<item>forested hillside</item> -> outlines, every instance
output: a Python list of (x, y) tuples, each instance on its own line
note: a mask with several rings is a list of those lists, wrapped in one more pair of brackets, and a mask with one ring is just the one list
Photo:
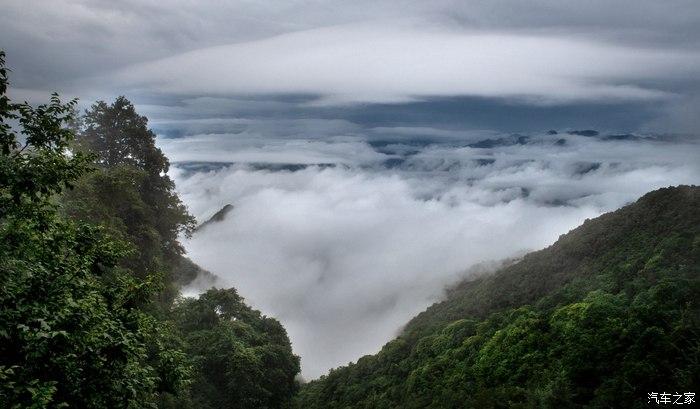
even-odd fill
[(122, 96), (111, 104), (99, 101), (83, 115), (77, 115), (75, 101), (64, 103), (54, 94), (49, 104), (36, 107), (12, 102), (6, 95), (8, 83), (4, 54), (0, 51), (0, 406), (10, 408), (145, 408), (287, 408), (296, 386), (294, 378), (299, 371), (299, 358), (293, 355), (287, 334), (279, 322), (248, 307), (234, 289), (211, 289), (196, 300), (179, 298), (179, 288), (206, 272), (186, 258), (178, 236), (190, 234), (196, 223), (176, 194), (168, 174), (169, 161), (155, 145), (155, 135), (147, 128), (147, 119), (137, 114), (132, 104)]
[(357, 363), (331, 371), (327, 376), (305, 385), (298, 396), (297, 408), (361, 408), (618, 407), (647, 407), (648, 392), (677, 391), (694, 392), (700, 381), (700, 188), (683, 186), (650, 192), (635, 203), (585, 223), (545, 249), (526, 255), (522, 260), (491, 275), (464, 282), (450, 289), (446, 300), (432, 306), (408, 323), (401, 336), (390, 342), (376, 355), (362, 357)]

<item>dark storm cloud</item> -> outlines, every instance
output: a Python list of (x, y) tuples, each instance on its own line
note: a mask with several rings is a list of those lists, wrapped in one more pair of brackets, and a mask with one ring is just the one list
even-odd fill
[(346, 108), (346, 119), (373, 126), (398, 126), (402, 125), (423, 126), (439, 123), (441, 127), (481, 129), (491, 129), (509, 132), (531, 132), (550, 129), (570, 129), (587, 128), (611, 130), (625, 130), (634, 129), (641, 123), (659, 115), (658, 103), (634, 102), (625, 104), (585, 103), (546, 106), (516, 103), (503, 99), (464, 97), (443, 98), (399, 105), (377, 105)]
[(668, 105), (645, 101), (622, 104), (608, 103), (575, 103), (547, 106), (517, 103), (501, 98), (465, 97), (433, 98), (423, 101), (398, 104), (359, 104), (339, 107), (329, 106), (317, 107), (306, 104), (310, 97), (298, 98), (292, 101), (215, 98), (186, 99), (174, 106), (152, 104), (140, 105), (139, 110), (150, 118), (159, 118), (150, 124), (163, 137), (177, 137), (207, 133), (234, 133), (254, 127), (261, 134), (298, 136), (304, 134), (308, 137), (330, 137), (340, 135), (368, 135), (373, 127), (438, 127), (443, 130), (493, 130), (503, 132), (534, 132), (552, 129), (594, 129), (613, 132), (623, 132), (640, 128), (646, 131), (676, 131), (692, 133), (693, 109), (698, 105), (697, 101), (686, 102), (681, 99)]

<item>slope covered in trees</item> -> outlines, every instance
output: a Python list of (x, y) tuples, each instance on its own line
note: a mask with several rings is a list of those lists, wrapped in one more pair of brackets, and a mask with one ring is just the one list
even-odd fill
[(655, 391), (694, 391), (700, 380), (700, 188), (683, 186), (658, 190), (621, 209), (587, 222), (562, 237), (549, 248), (526, 255), (522, 260), (491, 275), (461, 283), (449, 291), (447, 299), (432, 306), (409, 322), (402, 334), (375, 355), (363, 357), (357, 363), (331, 371), (327, 376), (303, 386), (296, 404), (301, 408), (325, 408), (576, 407), (647, 407), (647, 393)]
[(76, 117), (74, 101), (64, 105), (55, 95), (49, 104), (37, 107), (12, 102), (6, 95), (8, 81), (3, 55), (0, 51), (0, 406), (11, 408), (35, 407), (118, 408), (282, 408), (288, 406), (296, 385), (293, 379), (299, 370), (298, 357), (294, 356), (284, 328), (277, 321), (249, 308), (234, 290), (210, 290), (197, 299), (178, 298), (179, 288), (206, 272), (184, 257), (178, 237), (191, 231), (195, 222), (180, 201), (167, 174), (168, 160), (154, 144), (154, 135), (147, 127), (147, 118), (138, 115), (130, 102), (121, 96), (112, 105), (98, 101), (83, 117)]

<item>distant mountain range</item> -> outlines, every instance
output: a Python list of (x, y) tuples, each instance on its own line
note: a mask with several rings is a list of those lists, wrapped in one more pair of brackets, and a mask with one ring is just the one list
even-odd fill
[[(448, 146), (456, 148), (469, 148), (481, 150), (484, 155), (492, 155), (491, 151), (513, 146), (537, 144), (558, 147), (564, 147), (569, 145), (572, 138), (581, 137), (590, 138), (605, 142), (616, 141), (672, 141), (677, 137), (673, 135), (639, 135), (628, 133), (605, 133), (590, 129), (561, 131), (553, 130), (538, 134), (503, 134), (497, 137), (483, 138), (455, 138), (437, 139), (428, 135), (398, 139), (369, 138), (365, 141), (375, 152), (388, 156), (377, 163), (364, 163), (360, 166), (372, 166), (376, 165), (388, 169), (414, 170), (415, 164), (407, 163), (408, 159), (420, 153), (425, 149), (432, 146)], [(348, 167), (346, 163), (321, 162), (317, 163), (296, 162), (234, 161), (181, 161), (172, 163), (187, 174), (216, 171), (233, 166), (241, 166), (253, 171), (286, 172), (298, 172), (312, 167), (321, 169), (341, 167)], [(491, 157), (474, 159), (478, 166), (483, 166), (493, 164), (495, 159)]]

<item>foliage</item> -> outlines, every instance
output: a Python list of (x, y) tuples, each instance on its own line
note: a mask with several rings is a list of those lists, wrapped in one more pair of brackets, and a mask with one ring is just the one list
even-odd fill
[(110, 105), (103, 101), (96, 102), (86, 113), (82, 120), (82, 130), (77, 139), (79, 143), (84, 145), (97, 154), (97, 163), (105, 167), (111, 168), (121, 165), (126, 165), (145, 170), (149, 175), (158, 176), (168, 171), (169, 164), (167, 159), (154, 143), (155, 135), (147, 126), (148, 122), (146, 117), (139, 115), (132, 103), (123, 96), (120, 96)]
[(146, 118), (137, 114), (132, 104), (122, 96), (109, 105), (104, 102), (95, 103), (78, 124), (78, 149), (95, 155), (97, 171), (78, 180), (73, 190), (61, 198), (62, 209), (69, 217), (98, 224), (114, 235), (132, 244), (139, 250), (120, 260), (119, 265), (135, 273), (136, 277), (150, 276), (154, 270), (162, 272), (161, 289), (155, 304), (161, 323), (169, 329), (167, 342), (183, 351), (193, 368), (189, 386), (180, 394), (160, 394), (158, 405), (162, 408), (282, 408), (288, 406), (295, 387), (294, 377), (299, 370), (298, 358), (293, 355), (288, 337), (280, 324), (247, 307), (234, 289), (209, 291), (198, 299), (180, 299), (173, 305), (180, 288), (198, 278), (213, 280), (213, 275), (183, 256), (178, 235), (190, 233), (195, 222), (178, 198), (172, 182), (165, 173), (169, 165), (167, 159), (155, 145), (153, 132), (148, 129)]
[(400, 337), (386, 345), (377, 355), (362, 358), (355, 364), (331, 371), (327, 376), (303, 386), (296, 402), (299, 408), (435, 408), (646, 407), (648, 391), (692, 391), (700, 382), (700, 225), (700, 187), (677, 187), (651, 192), (636, 203), (587, 223), (560, 238), (552, 247), (528, 255), (519, 262), (490, 275), (459, 284), (449, 291), (449, 297), (413, 319)]
[[(0, 53), (0, 402), (8, 408), (81, 407), (144, 407), (154, 404), (159, 393), (166, 391), (175, 392), (182, 386), (188, 370), (182, 361), (182, 354), (159, 340), (168, 334), (167, 328), (140, 310), (140, 306), (156, 289), (150, 280), (138, 280), (117, 267), (117, 261), (131, 250), (129, 244), (110, 238), (102, 228), (63, 219), (57, 214), (54, 196), (70, 186), (90, 168), (91, 156), (67, 150), (73, 135), (65, 126), (72, 118), (75, 101), (64, 105), (55, 94), (49, 104), (36, 107), (14, 103), (7, 97), (7, 71), (4, 65), (4, 53)], [(9, 122), (13, 120), (21, 131), (15, 131)]]
[(77, 151), (88, 152), (94, 156), (97, 171), (83, 177), (76, 182), (75, 188), (62, 197), (62, 211), (71, 218), (101, 224), (113, 234), (135, 245), (138, 251), (120, 261), (120, 265), (131, 270), (141, 278), (156, 270), (163, 273), (165, 290), (160, 294), (161, 303), (167, 306), (177, 295), (179, 280), (174, 275), (177, 266), (182, 264), (184, 250), (178, 239), (180, 234), (190, 235), (196, 223), (176, 194), (174, 184), (166, 173), (169, 167), (169, 161), (155, 145), (155, 135), (147, 126), (147, 119), (136, 112), (134, 106), (124, 97), (119, 97), (110, 105), (100, 100), (94, 104), (78, 122)]
[[(63, 105), (55, 94), (48, 105), (13, 104), (5, 95), (7, 83), (4, 54), (0, 54), (0, 253), (0, 401), (4, 407), (171, 408), (285, 408), (296, 388), (294, 377), (299, 370), (299, 359), (292, 354), (288, 336), (279, 323), (246, 306), (235, 290), (211, 290), (198, 299), (180, 299), (171, 311), (171, 304), (181, 286), (199, 276), (212, 275), (184, 257), (178, 235), (192, 232), (194, 221), (176, 195), (173, 182), (167, 177), (168, 160), (155, 145), (154, 135), (147, 127), (147, 122), (123, 96), (111, 105), (98, 101), (81, 119), (75, 119), (75, 101)], [(18, 135), (8, 123), (14, 120), (22, 130)]]
[(189, 298), (181, 299), (176, 303), (173, 314), (175, 323), (187, 345), (186, 350), (196, 364), (196, 372), (188, 405), (177, 407), (208, 408), (283, 408), (288, 406), (296, 387), (294, 377), (299, 371), (299, 358), (293, 355), (287, 334), (278, 321), (264, 316), (247, 306), (234, 289), (223, 290), (211, 289), (197, 299)]

